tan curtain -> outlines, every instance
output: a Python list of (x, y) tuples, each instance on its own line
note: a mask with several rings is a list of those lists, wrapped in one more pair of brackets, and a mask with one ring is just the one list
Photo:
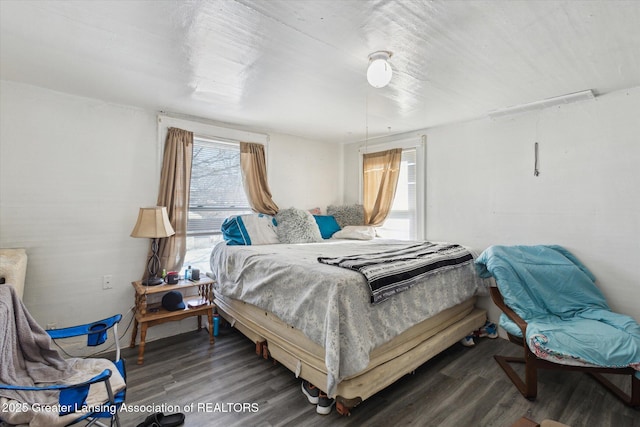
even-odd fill
[(280, 210), (273, 200), (267, 181), (266, 163), (265, 159), (264, 146), (261, 144), (240, 142), (240, 162), (244, 188), (250, 205), (255, 212), (274, 215)]
[(365, 223), (371, 225), (381, 225), (389, 214), (395, 195), (400, 169), (402, 149), (398, 148), (381, 152), (363, 154), (363, 200), (365, 215)]
[(175, 235), (160, 240), (159, 247), (160, 266), (168, 271), (174, 270), (178, 272), (181, 268), (186, 251), (186, 240), (193, 148), (193, 132), (175, 128), (169, 128), (165, 144), (160, 186), (157, 202), (157, 206), (166, 206), (170, 223), (175, 231)]

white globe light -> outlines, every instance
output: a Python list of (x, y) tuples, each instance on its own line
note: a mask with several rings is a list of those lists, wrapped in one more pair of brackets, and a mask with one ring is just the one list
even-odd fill
[(370, 56), (370, 62), (367, 71), (367, 79), (370, 85), (376, 88), (381, 88), (389, 84), (393, 73), (391, 66), (387, 61), (389, 57), (389, 53), (383, 52), (385, 53), (375, 53)]

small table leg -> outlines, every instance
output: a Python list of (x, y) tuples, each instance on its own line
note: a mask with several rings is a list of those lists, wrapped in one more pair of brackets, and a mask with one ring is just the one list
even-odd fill
[(134, 348), (138, 330), (138, 320), (134, 318), (134, 323), (132, 332), (131, 337), (130, 348)]
[(144, 353), (146, 336), (147, 328), (147, 324), (143, 322), (141, 326), (140, 337), (139, 351), (137, 363), (139, 365), (143, 364), (144, 358)]
[(213, 309), (209, 309), (211, 310), (208, 310), (207, 314), (209, 326), (209, 332), (210, 344), (214, 344), (213, 327)]

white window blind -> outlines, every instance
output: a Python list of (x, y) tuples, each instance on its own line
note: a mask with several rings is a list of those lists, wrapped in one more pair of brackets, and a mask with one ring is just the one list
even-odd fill
[(209, 256), (213, 245), (222, 239), (220, 228), (225, 218), (232, 216), (251, 212), (242, 184), (239, 143), (221, 140), (209, 139), (194, 136), (190, 197), (187, 233), (187, 251), (184, 264), (209, 272)]

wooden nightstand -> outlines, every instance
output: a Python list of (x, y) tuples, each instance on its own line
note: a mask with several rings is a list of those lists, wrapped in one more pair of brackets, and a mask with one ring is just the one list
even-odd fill
[[(175, 321), (194, 316), (198, 316), (198, 330), (202, 329), (202, 315), (206, 315), (208, 319), (209, 342), (214, 345), (213, 328), (213, 289), (214, 280), (206, 277), (194, 282), (181, 280), (175, 285), (166, 284), (155, 286), (144, 286), (140, 280), (132, 282), (135, 292), (135, 316), (130, 347), (134, 349), (137, 335), (138, 328), (140, 324), (140, 338), (138, 359), (137, 364), (143, 364), (147, 328), (170, 321)], [(163, 308), (160, 302), (152, 305), (147, 304), (147, 295), (159, 295), (171, 291), (182, 291), (198, 287), (198, 295), (184, 297), (185, 310), (169, 311)], [(189, 303), (193, 303), (197, 300), (204, 304), (189, 309)]]

